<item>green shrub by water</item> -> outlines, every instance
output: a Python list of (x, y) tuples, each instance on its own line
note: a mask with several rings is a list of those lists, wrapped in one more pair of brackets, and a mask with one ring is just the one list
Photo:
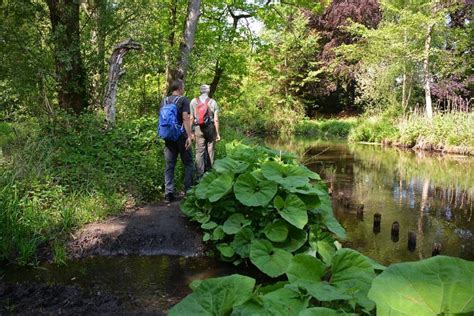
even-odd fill
[(348, 136), (352, 129), (356, 127), (359, 123), (357, 119), (353, 118), (347, 119), (334, 119), (312, 120), (302, 120), (296, 125), (295, 129), (295, 133), (299, 135), (305, 135), (319, 137), (337, 137), (344, 138)]
[(345, 237), (345, 232), (334, 217), (332, 211), (332, 204), (325, 185), (319, 176), (297, 162), (295, 156), (256, 146), (249, 146), (238, 143), (229, 143), (226, 149), (227, 157), (216, 161), (212, 170), (206, 174), (198, 185), (189, 191), (185, 201), (181, 205), (182, 211), (189, 217), (200, 224), (204, 232), (203, 240), (214, 244), (223, 259), (238, 264), (247, 260), (272, 278), (284, 274), (293, 254), (307, 251), (311, 249), (325, 257), (331, 253), (334, 240), (329, 231), (341, 237)]

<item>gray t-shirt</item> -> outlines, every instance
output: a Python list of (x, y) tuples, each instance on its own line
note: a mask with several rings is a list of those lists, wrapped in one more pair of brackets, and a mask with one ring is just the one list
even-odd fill
[[(214, 115), (219, 112), (219, 108), (216, 101), (213, 99), (208, 97), (207, 95), (204, 94), (198, 97), (202, 103), (205, 103), (206, 99), (208, 98), (210, 99), (208, 105), (210, 112), (210, 116), (212, 121), (214, 121)], [(193, 98), (190, 104), (191, 115), (195, 120), (196, 118), (196, 108), (198, 104), (196, 98)]]

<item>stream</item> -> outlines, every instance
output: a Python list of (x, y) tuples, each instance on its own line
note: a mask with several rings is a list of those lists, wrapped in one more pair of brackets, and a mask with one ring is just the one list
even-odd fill
[[(329, 141), (292, 138), (285, 140), (266, 140), (267, 145), (277, 149), (295, 152), (309, 168), (321, 174), (332, 192), (335, 215), (347, 231), (347, 238), (342, 245), (353, 248), (385, 264), (431, 257), (434, 242), (441, 244), (441, 254), (474, 260), (474, 171), (474, 157), (454, 156), (404, 150), (371, 145), (353, 145), (343, 141)], [(0, 280), (14, 283), (19, 282), (67, 285), (75, 285), (86, 291), (96, 293), (105, 292), (118, 297), (126, 310), (154, 313), (165, 311), (190, 292), (188, 286), (193, 280), (235, 273), (244, 273), (259, 277), (253, 268), (238, 267), (206, 257), (195, 257), (157, 256), (149, 257), (132, 256), (128, 257), (95, 257), (72, 261), (63, 266), (47, 263), (34, 267), (7, 266), (0, 269)], [(417, 239), (416, 249), (408, 250), (407, 245), (408, 231), (416, 233)], [(395, 241), (391, 236), (391, 226), (394, 221), (398, 221), (400, 228), (399, 238)], [(373, 230), (374, 213), (381, 213), (380, 230)], [(355, 208), (344, 204), (364, 205), (363, 216), (358, 215)]]

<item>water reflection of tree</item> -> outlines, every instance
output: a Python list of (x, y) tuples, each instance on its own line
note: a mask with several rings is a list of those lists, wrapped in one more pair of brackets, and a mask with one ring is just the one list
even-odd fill
[(378, 236), (380, 244), (375, 246), (370, 225), (372, 213), (382, 211), (384, 220), (389, 225), (396, 220), (400, 222), (405, 230), (404, 239), (408, 229), (418, 232), (418, 250), (411, 255), (407, 255), (403, 260), (412, 260), (430, 253), (431, 242), (444, 242), (446, 247), (451, 247), (451, 254), (456, 256), (456, 252), (462, 244), (466, 248), (467, 256), (472, 256), (472, 251), (467, 248), (474, 240), (461, 239), (456, 231), (469, 232), (474, 231), (473, 213), (474, 207), (474, 173), (468, 171), (474, 169), (474, 157), (446, 156), (437, 154), (419, 153), (404, 150), (374, 146), (349, 145), (343, 142), (314, 141), (306, 139), (302, 141), (284, 141), (276, 148), (297, 152), (301, 155), (303, 161), (316, 161), (310, 167), (320, 173), (336, 194), (342, 191), (344, 195), (350, 197), (353, 202), (366, 203), (365, 222), (356, 222), (355, 211), (342, 207), (336, 199), (334, 207), (336, 215), (351, 232), (351, 241), (355, 247), (361, 247), (375, 251), (374, 255), (383, 261), (400, 259), (392, 254), (394, 247)]
[(418, 246), (418, 253), (419, 259), (423, 259), (424, 238), (423, 229), (423, 221), (425, 212), (428, 212), (430, 207), (428, 203), (430, 184), (430, 182), (429, 178), (425, 178), (424, 182), (421, 196), (420, 211), (417, 224)]

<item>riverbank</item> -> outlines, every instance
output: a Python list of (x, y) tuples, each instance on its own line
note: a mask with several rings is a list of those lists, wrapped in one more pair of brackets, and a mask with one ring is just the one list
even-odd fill
[(247, 135), (286, 137), (295, 135), (322, 138), (341, 138), (353, 143), (369, 143), (418, 150), (465, 155), (474, 155), (474, 113), (458, 113), (438, 114), (431, 121), (421, 115), (413, 115), (402, 117), (394, 117), (385, 115), (316, 119), (302, 119), (295, 122), (289, 127), (287, 123), (280, 129), (275, 129), (274, 125), (263, 122), (251, 124), (236, 125), (234, 118), (228, 120), (231, 127)]
[(397, 119), (380, 116), (367, 117), (351, 130), (348, 135), (349, 142), (363, 142), (380, 143), (386, 145), (413, 149), (465, 155), (474, 155), (474, 113), (449, 113), (447, 114), (438, 114), (431, 120), (419, 115), (414, 115)]

